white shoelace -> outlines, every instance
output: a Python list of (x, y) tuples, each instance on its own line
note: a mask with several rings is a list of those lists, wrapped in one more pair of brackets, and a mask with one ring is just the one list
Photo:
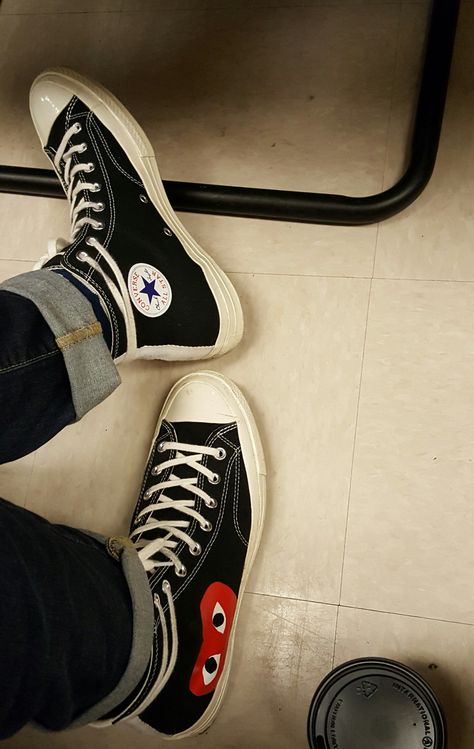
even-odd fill
[[(72, 158), (75, 153), (82, 153), (88, 148), (85, 143), (69, 145), (72, 136), (81, 132), (82, 128), (79, 122), (75, 122), (65, 133), (58, 147), (54, 160), (54, 165), (57, 171), (62, 177), (67, 192), (67, 196), (70, 206), (71, 232), (71, 242), (75, 238), (82, 227), (87, 224), (91, 225), (94, 229), (99, 230), (103, 228), (102, 222), (86, 215), (79, 219), (79, 214), (89, 208), (97, 212), (103, 210), (103, 203), (87, 200), (81, 193), (87, 190), (92, 193), (97, 192), (101, 186), (94, 182), (82, 181), (76, 177), (82, 172), (91, 173), (94, 168), (93, 162), (73, 164)], [(61, 162), (64, 162), (64, 167), (61, 171)]]
[[(168, 498), (163, 490), (170, 488), (179, 488), (202, 499), (206, 507), (212, 508), (216, 507), (216, 501), (203, 489), (198, 486), (199, 474), (203, 475), (213, 484), (219, 483), (221, 477), (200, 463), (205, 454), (220, 459), (226, 456), (222, 449), (176, 442), (166, 441), (159, 444), (158, 449), (161, 452), (172, 450), (176, 451), (176, 457), (153, 467), (152, 474), (156, 476), (169, 468), (173, 469), (181, 465), (186, 465), (196, 471), (196, 476), (180, 478), (172, 472), (166, 481), (161, 481), (149, 487), (144, 494), (144, 499), (150, 499), (155, 493), (162, 492), (157, 502), (148, 505), (137, 515), (137, 521), (147, 516), (147, 521), (132, 532), (131, 539), (151, 531), (162, 530), (160, 537), (152, 541), (139, 540), (134, 543), (139, 550), (139, 555), (146, 571), (150, 572), (160, 566), (173, 567), (177, 576), (182, 577), (186, 576), (186, 569), (179, 559), (175, 550), (181, 540), (185, 543), (193, 555), (199, 555), (201, 551), (200, 547), (187, 532), (192, 519), (197, 520), (204, 531), (212, 531), (212, 525), (195, 508), (195, 497), (179, 500)], [(182, 513), (185, 517), (181, 520), (155, 520), (156, 514), (170, 509)]]
[[(152, 473), (155, 477), (169, 468), (173, 469), (181, 465), (190, 467), (196, 471), (196, 476), (180, 478), (172, 472), (166, 481), (157, 482), (146, 490), (143, 498), (148, 499), (158, 492), (162, 492), (158, 500), (146, 506), (137, 517), (137, 521), (147, 516), (146, 522), (134, 530), (130, 536), (131, 540), (148, 532), (162, 531), (160, 537), (151, 541), (139, 539), (135, 542), (139, 557), (145, 569), (149, 573), (160, 567), (172, 567), (178, 577), (186, 576), (186, 569), (180, 560), (175, 550), (181, 540), (186, 544), (192, 554), (198, 556), (201, 552), (201, 548), (186, 531), (193, 519), (198, 521), (203, 530), (212, 531), (212, 525), (195, 508), (196, 497), (201, 498), (207, 507), (214, 508), (217, 504), (215, 499), (197, 485), (201, 473), (213, 484), (219, 483), (221, 477), (200, 463), (205, 454), (221, 460), (227, 456), (223, 448), (214, 448), (170, 441), (163, 441), (158, 446), (158, 451), (176, 450), (176, 457), (153, 467)], [(163, 604), (158, 593), (154, 593), (154, 604), (158, 612), (162, 639), (162, 662), (154, 684), (144, 702), (140, 702), (134, 711), (126, 716), (129, 719), (140, 713), (159, 693), (165, 686), (175, 666), (178, 649), (178, 636), (175, 610), (171, 587), (167, 580), (163, 580), (162, 589), (169, 609), (169, 623), (167, 623)], [(194, 498), (174, 500), (166, 496), (163, 490), (177, 487), (196, 496)], [(184, 516), (184, 520), (156, 520), (154, 516), (164, 510), (180, 511)]]
[[(71, 235), (69, 242), (62, 238), (48, 240), (47, 253), (41, 257), (35, 265), (34, 269), (40, 269), (46, 262), (65, 249), (75, 238), (84, 225), (88, 225), (97, 230), (103, 229), (103, 222), (86, 215), (79, 219), (79, 214), (89, 208), (96, 212), (104, 211), (104, 203), (87, 200), (83, 196), (77, 201), (79, 194), (84, 191), (95, 192), (101, 187), (97, 183), (85, 182), (75, 178), (82, 172), (90, 173), (95, 167), (92, 162), (71, 166), (74, 153), (83, 153), (88, 146), (84, 143), (73, 145), (67, 148), (72, 136), (78, 134), (82, 129), (81, 124), (76, 122), (65, 133), (58, 148), (53, 162), (58, 174), (62, 177), (70, 207)], [(101, 250), (101, 244), (94, 238), (88, 238), (87, 243)], [(61, 161), (65, 163), (61, 169)], [(88, 253), (83, 253), (85, 257)]]
[[(75, 178), (82, 172), (90, 172), (95, 168), (93, 163), (71, 165), (74, 153), (83, 153), (88, 146), (84, 143), (73, 145), (67, 148), (72, 136), (81, 132), (82, 128), (80, 124), (76, 122), (65, 133), (57, 150), (54, 160), (54, 165), (58, 173), (62, 175), (63, 181), (67, 191), (67, 197), (70, 205), (71, 237), (69, 242), (62, 238), (48, 240), (47, 253), (40, 258), (33, 268), (36, 270), (42, 268), (44, 264), (66, 248), (76, 237), (83, 226), (89, 225), (96, 230), (101, 230), (105, 227), (102, 222), (86, 215), (80, 219), (78, 215), (88, 208), (100, 213), (104, 208), (104, 203), (87, 200), (83, 196), (77, 201), (79, 194), (84, 191), (95, 192), (101, 187), (96, 183), (85, 182)], [(109, 290), (125, 319), (127, 315), (122, 296), (116, 285), (105, 272), (98, 262), (85, 251), (77, 252), (77, 258), (82, 262), (86, 263), (100, 273), (103, 277)], [(85, 243), (103, 254), (104, 248), (97, 238), (88, 236)], [(65, 163), (61, 171), (61, 161)]]

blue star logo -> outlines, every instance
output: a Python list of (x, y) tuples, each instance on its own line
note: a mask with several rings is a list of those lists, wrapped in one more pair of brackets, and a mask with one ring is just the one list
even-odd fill
[(141, 276), (144, 286), (140, 293), (147, 295), (150, 305), (156, 295), (158, 297), (161, 295), (156, 291), (155, 284), (155, 279), (149, 282), (145, 280), (144, 276)]

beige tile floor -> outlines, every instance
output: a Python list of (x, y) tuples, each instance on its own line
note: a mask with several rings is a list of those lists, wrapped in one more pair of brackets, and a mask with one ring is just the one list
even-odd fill
[[(242, 298), (248, 329), (242, 346), (213, 365), (236, 380), (249, 397), (260, 425), (268, 459), (268, 518), (260, 554), (248, 588), (230, 689), (222, 711), (208, 734), (181, 746), (226, 749), (304, 748), (306, 712), (317, 682), (334, 664), (363, 655), (391, 656), (416, 667), (440, 693), (448, 718), (452, 749), (471, 749), (474, 738), (474, 597), (473, 593), (474, 479), (473, 377), (474, 363), (474, 207), (474, 3), (463, 3), (442, 142), (433, 180), (419, 200), (402, 214), (377, 227), (343, 228), (189, 215), (183, 220), (232, 278)], [(27, 113), (27, 91), (33, 76), (47, 65), (67, 64), (102, 80), (132, 109), (151, 136), (165, 178), (368, 194), (392, 183), (401, 171), (427, 17), (427, 3), (380, 0), (75, 0), (4, 0), (0, 7), (0, 162), (46, 166)], [(0, 468), (0, 493), (52, 519), (105, 531), (124, 531), (139, 486), (148, 444), (163, 397), (176, 377), (196, 367), (145, 362), (122, 366), (123, 386), (100, 407), (31, 456)], [(30, 268), (51, 236), (68, 234), (64, 202), (0, 195), (0, 280)], [(14, 749), (34, 747), (156, 747), (161, 742), (123, 726), (108, 730), (85, 729), (50, 737), (27, 729), (5, 744)]]

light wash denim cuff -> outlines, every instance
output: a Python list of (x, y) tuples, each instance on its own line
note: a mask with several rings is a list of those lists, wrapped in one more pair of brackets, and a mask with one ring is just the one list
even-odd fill
[(87, 298), (72, 284), (60, 275), (50, 270), (38, 270), (19, 275), (2, 283), (0, 288), (28, 299), (35, 304), (49, 326), (63, 355), (69, 378), (74, 408), (78, 420), (112, 393), (120, 383), (120, 377), (103, 336), (101, 327)]
[(131, 599), (133, 615), (133, 629), (132, 644), (128, 664), (126, 669), (120, 680), (112, 692), (77, 718), (68, 726), (68, 730), (93, 723), (100, 723), (100, 719), (112, 712), (131, 694), (143, 676), (150, 661), (154, 628), (154, 609), (152, 597), (147, 575), (136, 550), (129, 538), (113, 537), (108, 539), (88, 531), (83, 531), (105, 544), (108, 552), (115, 558), (119, 559), (128, 585)]

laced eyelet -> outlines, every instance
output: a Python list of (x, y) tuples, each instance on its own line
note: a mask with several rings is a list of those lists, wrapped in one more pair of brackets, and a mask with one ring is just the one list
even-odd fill
[(94, 227), (95, 230), (99, 230), (99, 231), (104, 229), (104, 225), (105, 226), (103, 222), (97, 222)]
[(80, 123), (78, 122), (77, 121), (74, 125), (74, 132), (77, 134), (81, 132), (82, 131), (82, 127)]
[(150, 489), (148, 489), (144, 492), (144, 496), (143, 494), (144, 499), (150, 499), (153, 493)]
[(83, 170), (87, 173), (94, 171), (95, 167), (95, 165), (91, 162), (90, 162), (84, 166), (86, 166), (87, 167)]
[(82, 153), (86, 152), (88, 147), (86, 143), (81, 143), (78, 152), (79, 153), (83, 154)]
[(227, 454), (225, 449), (221, 447), (219, 447), (217, 451), (217, 456), (216, 456), (218, 460), (223, 460), (226, 458)]
[(97, 192), (101, 190), (101, 186), (100, 183), (95, 182), (91, 188), (89, 188), (90, 192), (94, 192), (93, 193)]
[[(93, 237), (87, 237), (85, 241), (86, 244), (93, 247), (95, 246), (95, 241), (98, 241)], [(87, 253), (85, 253), (86, 257), (88, 257)]]
[(166, 448), (165, 447), (165, 441), (160, 441), (157, 446), (157, 451), (161, 453), (164, 452), (165, 452)]
[(105, 208), (105, 204), (102, 202), (98, 202), (93, 206), (92, 210), (97, 213), (100, 212), (102, 212)]
[(210, 478), (208, 478), (209, 483), (216, 485), (220, 483), (221, 479), (220, 475), (218, 473), (214, 473)]
[(154, 466), (152, 469), (151, 473), (155, 476), (159, 474), (161, 470), (160, 466)]
[(167, 227), (165, 227), (163, 231), (164, 231), (164, 234), (168, 236), (172, 236), (173, 234), (171, 230)]
[(88, 253), (84, 251), (79, 251), (81, 252), (76, 253), (76, 258), (81, 262), (85, 262), (89, 257)]
[(139, 198), (142, 203), (147, 203), (149, 202), (147, 196), (143, 194), (141, 194), (140, 193)]
[(196, 543), (192, 548), (191, 546), (189, 550), (192, 556), (198, 556), (201, 554), (202, 550), (200, 544)]
[(175, 575), (182, 578), (186, 576), (187, 572), (186, 567), (183, 565), (177, 569), (175, 569)]
[(212, 523), (208, 522), (210, 521), (205, 520), (204, 523), (200, 524), (201, 531), (202, 530), (206, 532), (210, 532), (212, 529)]
[(210, 498), (210, 499), (206, 504), (207, 507), (211, 509), (215, 509), (217, 506), (217, 502), (214, 498)]

